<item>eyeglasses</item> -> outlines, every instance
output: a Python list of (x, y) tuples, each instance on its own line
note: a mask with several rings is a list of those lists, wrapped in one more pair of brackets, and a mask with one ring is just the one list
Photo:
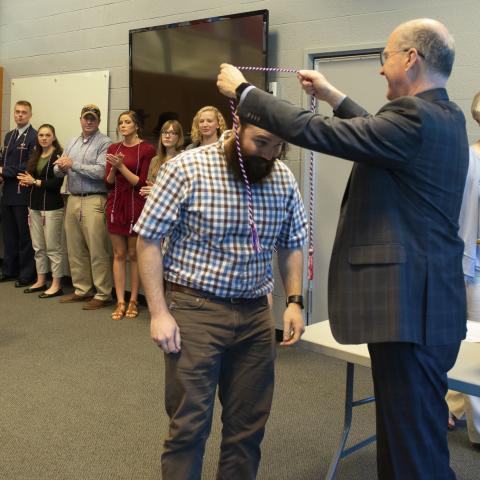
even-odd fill
[[(382, 67), (383, 67), (387, 60), (391, 57), (399, 53), (404, 53), (409, 51), (409, 50), (414, 47), (409, 47), (404, 49), (392, 52), (386, 52), (384, 48), (379, 54), (380, 58), (380, 63)], [(425, 57), (420, 51), (416, 50), (418, 55), (424, 59), (425, 59)]]
[(161, 131), (161, 134), (164, 136), (178, 136), (178, 133), (174, 131)]

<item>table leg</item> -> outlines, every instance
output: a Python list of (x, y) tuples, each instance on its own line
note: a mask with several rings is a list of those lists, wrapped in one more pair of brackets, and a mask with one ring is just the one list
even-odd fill
[(354, 364), (347, 362), (346, 389), (344, 416), (344, 424), (342, 433), (339, 444), (330, 464), (329, 469), (326, 476), (326, 480), (332, 480), (335, 478), (336, 472), (340, 459), (350, 454), (376, 440), (376, 436), (374, 435), (366, 439), (347, 449), (344, 448), (350, 431), (352, 419), (352, 411), (353, 407), (360, 406), (374, 401), (374, 397), (370, 397), (356, 401), (353, 401), (354, 369)]

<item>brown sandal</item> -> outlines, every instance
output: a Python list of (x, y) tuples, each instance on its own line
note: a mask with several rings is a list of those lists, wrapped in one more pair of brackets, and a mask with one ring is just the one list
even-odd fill
[(138, 302), (134, 300), (130, 300), (127, 311), (126, 310), (125, 317), (131, 319), (132, 319), (137, 317), (139, 313), (138, 310)]
[(112, 320), (120, 320), (125, 314), (126, 310), (126, 306), (125, 302), (118, 302), (116, 308), (112, 313), (111, 316)]

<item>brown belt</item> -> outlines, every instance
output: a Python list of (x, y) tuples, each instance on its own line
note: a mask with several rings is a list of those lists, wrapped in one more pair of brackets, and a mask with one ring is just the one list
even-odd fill
[(228, 297), (223, 297), (215, 296), (214, 294), (197, 289), (191, 288), (186, 286), (171, 282), (166, 282), (167, 290), (179, 292), (194, 296), (217, 301), (234, 304), (251, 303), (257, 302), (267, 298), (265, 296), (250, 298)]

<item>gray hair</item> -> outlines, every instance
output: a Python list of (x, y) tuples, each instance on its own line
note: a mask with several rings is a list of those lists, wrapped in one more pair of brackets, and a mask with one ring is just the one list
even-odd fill
[(480, 91), (475, 94), (471, 106), (471, 112), (472, 116), (476, 122), (480, 124)]
[(428, 19), (420, 19), (406, 22), (403, 26), (399, 43), (402, 48), (416, 48), (418, 52), (422, 55), (427, 66), (432, 72), (440, 74), (447, 78), (450, 76), (454, 61), (455, 55), (455, 43), (453, 38), (445, 27), (439, 22)]

